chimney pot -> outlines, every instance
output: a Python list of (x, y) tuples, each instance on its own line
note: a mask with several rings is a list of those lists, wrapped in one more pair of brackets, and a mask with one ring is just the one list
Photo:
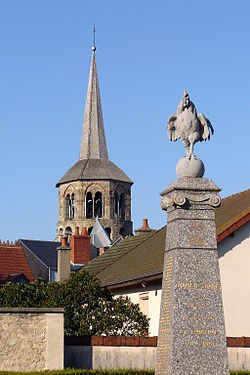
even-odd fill
[(75, 229), (75, 235), (79, 235), (79, 226), (76, 226)]
[(143, 229), (148, 228), (149, 228), (148, 223), (148, 219), (146, 218), (143, 219), (143, 223), (142, 227)]
[(84, 236), (88, 235), (87, 232), (87, 231), (86, 227), (83, 227), (82, 230), (81, 234)]

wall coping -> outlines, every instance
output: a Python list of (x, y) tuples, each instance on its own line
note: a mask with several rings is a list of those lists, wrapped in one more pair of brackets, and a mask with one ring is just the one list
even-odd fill
[[(66, 346), (110, 346), (119, 347), (123, 346), (124, 347), (128, 346), (135, 347), (157, 347), (157, 336), (152, 337), (138, 336), (77, 336), (65, 336), (64, 342)], [(227, 347), (231, 347), (250, 348), (250, 337), (227, 337)]]
[(48, 313), (52, 314), (59, 313), (63, 314), (64, 313), (64, 309), (62, 308), (36, 308), (18, 307), (9, 307), (5, 308), (0, 308), (0, 314), (4, 314), (8, 313), (17, 314), (19, 313), (24, 314), (31, 314), (29, 313), (37, 314)]
[(64, 343), (65, 341), (65, 345), (72, 346), (114, 346), (118, 347), (123, 346), (128, 347), (126, 346), (139, 347), (157, 347), (157, 336), (152, 337), (138, 336), (65, 336)]

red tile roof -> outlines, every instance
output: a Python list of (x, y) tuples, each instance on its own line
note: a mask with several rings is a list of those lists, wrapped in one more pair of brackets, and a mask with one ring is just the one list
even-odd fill
[(29, 281), (33, 281), (34, 279), (33, 275), (29, 266), (21, 245), (10, 245), (5, 243), (0, 245), (0, 281), (5, 281), (8, 277), (8, 275), (13, 274), (24, 274)]

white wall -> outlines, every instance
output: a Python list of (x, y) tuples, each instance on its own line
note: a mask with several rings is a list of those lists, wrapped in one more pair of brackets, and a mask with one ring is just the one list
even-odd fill
[[(229, 236), (218, 245), (219, 262), (221, 277), (226, 329), (227, 336), (232, 337), (238, 337), (245, 336), (250, 337), (250, 223), (246, 223), (244, 226), (236, 231), (233, 236)], [(123, 292), (120, 291), (114, 292), (118, 295), (128, 295), (134, 303), (139, 303), (140, 294), (148, 292), (149, 296), (148, 313), (150, 320), (149, 336), (158, 336), (158, 330), (160, 310), (161, 294), (161, 282), (154, 284), (148, 284), (144, 287), (132, 287)]]
[[(156, 347), (124, 347), (82, 346), (71, 346), (65, 345), (65, 367), (96, 369), (124, 369), (133, 368), (145, 370), (153, 369), (155, 367), (156, 353)], [(229, 366), (231, 370), (250, 370), (250, 348), (228, 348)]]
[(150, 285), (148, 283), (144, 288), (141, 286), (131, 288), (126, 290), (126, 293), (121, 294), (121, 292), (118, 294), (121, 295), (130, 297), (132, 302), (139, 304), (140, 300), (140, 295), (147, 293), (149, 298), (148, 301), (148, 316), (150, 319), (150, 323), (149, 336), (158, 336), (159, 317), (160, 313), (161, 291), (161, 281)]
[(120, 347), (98, 346), (71, 346), (65, 345), (65, 367), (97, 369), (107, 370), (128, 369), (153, 369), (155, 365), (156, 347)]
[(219, 260), (221, 276), (223, 299), (226, 329), (227, 336), (233, 337), (250, 336), (250, 222), (249, 222), (235, 232), (233, 237), (229, 236), (219, 244)]

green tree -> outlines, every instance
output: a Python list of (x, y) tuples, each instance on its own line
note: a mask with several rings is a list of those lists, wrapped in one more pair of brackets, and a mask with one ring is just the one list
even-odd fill
[(32, 283), (26, 285), (22, 284), (8, 283), (0, 286), (0, 307), (64, 307), (65, 329), (65, 334), (70, 335), (124, 335), (128, 336), (135, 335), (145, 335), (148, 330), (148, 318), (141, 313), (138, 305), (133, 304), (129, 298), (114, 298), (111, 292), (101, 286), (98, 279), (86, 272), (79, 272), (71, 275), (69, 279), (64, 283), (47, 283), (40, 279)]

